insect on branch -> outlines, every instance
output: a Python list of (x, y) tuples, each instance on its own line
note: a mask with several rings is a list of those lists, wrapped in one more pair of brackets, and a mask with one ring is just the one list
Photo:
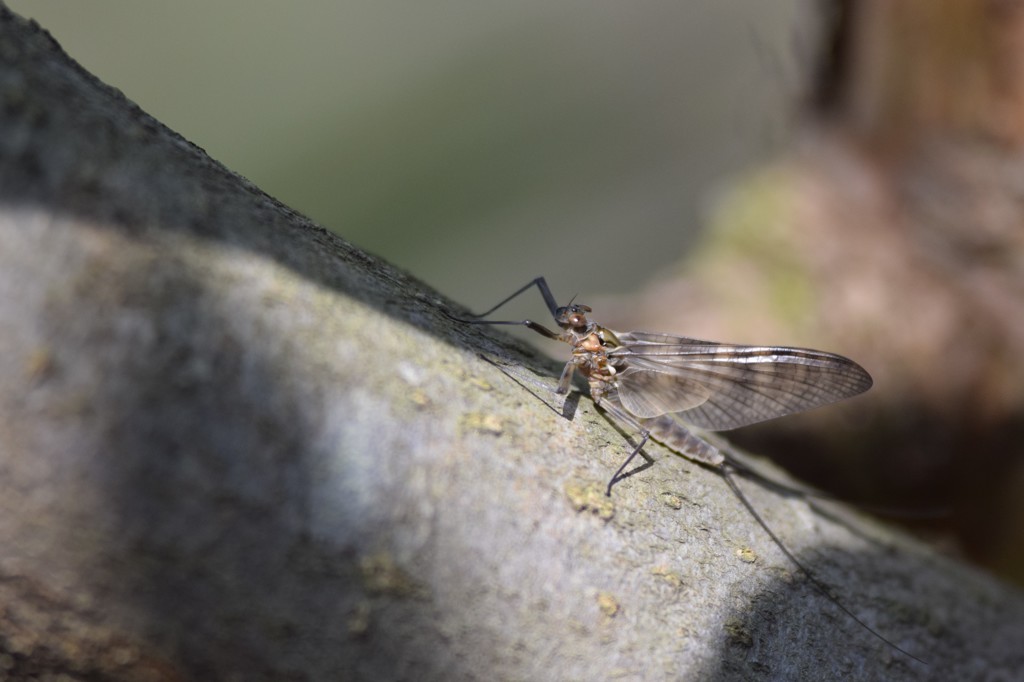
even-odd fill
[[(606, 494), (610, 496), (612, 485), (649, 467), (653, 461), (641, 450), (651, 437), (693, 461), (716, 469), (768, 536), (824, 596), (874, 636), (915, 661), (923, 661), (875, 631), (829, 593), (824, 584), (792, 554), (752, 506), (732, 476), (743, 471), (720, 450), (692, 433), (684, 424), (711, 431), (728, 430), (816, 408), (860, 394), (872, 386), (872, 378), (860, 365), (843, 356), (811, 349), (782, 346), (754, 346), (720, 343), (661, 333), (613, 331), (590, 320), (591, 307), (573, 302), (560, 307), (543, 277), (535, 278), (482, 314), (453, 319), (467, 324), (524, 326), (544, 336), (571, 345), (571, 357), (564, 367), (555, 392), (566, 394), (576, 371), (587, 380), (594, 404), (615, 423), (636, 434), (638, 442), (609, 481)], [(487, 320), (488, 316), (533, 287), (537, 287), (558, 329), (552, 330), (532, 320)], [(623, 473), (638, 453), (648, 462), (630, 473)]]

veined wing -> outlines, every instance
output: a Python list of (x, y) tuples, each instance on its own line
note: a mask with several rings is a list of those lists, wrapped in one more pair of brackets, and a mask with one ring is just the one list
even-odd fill
[(814, 408), (859, 394), (873, 385), (870, 376), (856, 363), (842, 356), (810, 349), (784, 347), (731, 345), (663, 334), (628, 332), (615, 334), (623, 345), (608, 352), (611, 358), (627, 361), (617, 377), (619, 399), (624, 407), (637, 417), (650, 418), (673, 412), (686, 422), (710, 430), (726, 430)]

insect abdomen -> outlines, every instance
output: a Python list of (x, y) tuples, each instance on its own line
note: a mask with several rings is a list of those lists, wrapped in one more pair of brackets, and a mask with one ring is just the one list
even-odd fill
[(693, 434), (670, 416), (665, 415), (644, 421), (644, 426), (655, 439), (689, 459), (717, 467), (723, 464), (725, 459), (718, 449)]

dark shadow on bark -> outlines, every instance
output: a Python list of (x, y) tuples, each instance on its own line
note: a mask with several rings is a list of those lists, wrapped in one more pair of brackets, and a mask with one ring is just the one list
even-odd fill
[[(772, 574), (754, 597), (727, 617), (721, 638), (720, 663), (703, 671), (697, 678), (720, 681), (849, 679), (854, 680), (922, 680), (945, 679), (946, 673), (941, 660), (965, 661), (982, 678), (986, 660), (1003, 659), (1021, 633), (1021, 627), (1011, 632), (997, 625), (1010, 612), (1008, 603), (985, 603), (988, 638), (980, 650), (963, 644), (971, 639), (970, 627), (949, 611), (939, 614), (926, 606), (958, 599), (956, 588), (940, 587), (924, 579), (908, 587), (919, 592), (920, 607), (893, 611), (887, 595), (908, 589), (893, 572), (883, 570), (907, 559), (880, 547), (877, 552), (854, 554), (826, 546), (814, 549), (815, 558), (801, 557), (814, 574), (831, 585), (833, 595), (881, 634), (927, 662), (924, 666), (884, 644), (841, 611), (797, 574), (787, 575), (782, 562), (772, 568), (752, 567), (762, 579), (766, 570)], [(853, 594), (843, 578), (853, 576), (853, 582), (864, 585), (858, 574), (875, 576), (869, 594)], [(1017, 654), (1004, 670), (1020, 669), (1024, 664), (1024, 654)], [(918, 560), (922, 574), (928, 572), (927, 557)], [(801, 652), (791, 658), (778, 655), (787, 649)], [(883, 613), (898, 614), (886, 619)]]

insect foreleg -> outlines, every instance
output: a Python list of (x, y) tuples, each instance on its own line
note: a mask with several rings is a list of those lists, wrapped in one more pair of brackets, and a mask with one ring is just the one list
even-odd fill
[(556, 313), (558, 306), (551, 291), (543, 277), (538, 277), (525, 285), (490, 309), (480, 314), (470, 314), (470, 319), (459, 318), (445, 312), (448, 317), (459, 322), (470, 324), (493, 325), (522, 325), (553, 340), (562, 340), (558, 333), (550, 330), (538, 323), (528, 319), (524, 320), (498, 320), (494, 321), (481, 319), (489, 315), (533, 286), (537, 287), (545, 301), (553, 318), (557, 318)]
[(563, 340), (560, 335), (538, 323), (528, 319), (516, 321), (497, 321), (477, 319), (463, 319), (452, 316), (445, 313), (449, 318), (461, 323), (467, 324), (490, 325), (504, 325), (525, 326), (534, 331), (554, 340)]
[[(556, 312), (559, 307), (544, 277), (541, 276), (534, 279), (485, 312), (478, 314), (472, 314), (471, 317), (476, 318), (486, 317), (520, 295), (531, 287), (536, 286), (540, 292), (553, 318), (556, 317)], [(525, 324), (518, 322), (513, 322), (513, 324)]]

